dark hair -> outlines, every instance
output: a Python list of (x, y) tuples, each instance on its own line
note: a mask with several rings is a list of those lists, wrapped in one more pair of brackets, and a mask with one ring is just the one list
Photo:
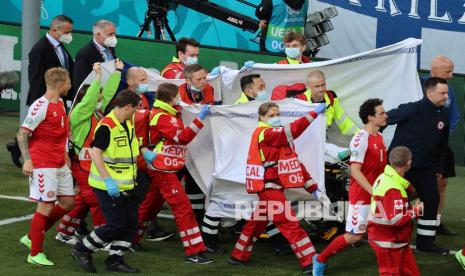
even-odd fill
[(184, 37), (177, 41), (176, 46), (176, 56), (180, 50), (183, 54), (184, 53), (186, 52), (186, 47), (189, 45), (195, 47), (199, 47), (200, 45), (201, 44), (194, 39)]
[(74, 106), (75, 106), (79, 103), (80, 103), (82, 99), (85, 95), (87, 91), (90, 86), (90, 84), (84, 84), (78, 92), (76, 96), (76, 98), (74, 102)]
[(193, 74), (201, 70), (205, 70), (201, 65), (197, 64), (193, 64), (185, 67), (183, 71), (183, 76), (184, 74), (185, 79), (191, 79)]
[(274, 107), (279, 108), (279, 107), (276, 103), (272, 102), (265, 102), (259, 106), (258, 112), (259, 116), (265, 116), (270, 109)]
[(259, 78), (261, 77), (260, 74), (249, 74), (251, 75), (247, 75), (243, 76), (240, 80), (240, 83), (242, 91), (244, 91), (249, 85), (253, 84), (253, 79)]
[(178, 86), (175, 85), (170, 83), (163, 83), (159, 85), (157, 91), (157, 99), (166, 103), (170, 102), (178, 93)]
[(133, 107), (137, 107), (140, 103), (141, 99), (139, 95), (129, 90), (121, 90), (115, 98), (116, 106), (120, 108), (130, 105)]
[(50, 28), (57, 27), (62, 23), (65, 22), (67, 22), (71, 24), (74, 24), (73, 20), (69, 17), (65, 15), (56, 15), (51, 21), (51, 22), (49, 26)]
[(408, 147), (402, 146), (398, 146), (394, 148), (390, 151), (389, 157), (389, 161), (391, 166), (396, 167), (402, 167), (406, 165), (408, 161), (412, 159), (412, 154)]
[(435, 77), (431, 77), (425, 81), (424, 87), (425, 91), (430, 90), (434, 90), (438, 84), (446, 84), (447, 86), (447, 80), (443, 79), (444, 78)]
[(302, 46), (306, 45), (306, 37), (302, 34), (297, 33), (293, 32), (289, 32), (284, 36), (283, 41), (285, 43), (289, 43), (295, 40), (296, 41), (298, 41)]
[(359, 112), (359, 116), (362, 121), (364, 124), (368, 123), (368, 116), (374, 116), (376, 113), (376, 107), (382, 105), (383, 101), (380, 99), (374, 98), (376, 99), (369, 99), (364, 102), (360, 107)]

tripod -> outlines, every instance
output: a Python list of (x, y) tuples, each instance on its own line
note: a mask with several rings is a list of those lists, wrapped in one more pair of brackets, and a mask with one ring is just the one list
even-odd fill
[(138, 33), (137, 32), (137, 37), (140, 38), (144, 32), (150, 30), (150, 25), (152, 22), (155, 32), (155, 39), (159, 39), (168, 40), (166, 36), (165, 30), (167, 31), (169, 36), (172, 41), (176, 41), (174, 34), (168, 24), (167, 13), (167, 9), (159, 5), (154, 4), (153, 1), (149, 1), (148, 7), (143, 24), (142, 24)]

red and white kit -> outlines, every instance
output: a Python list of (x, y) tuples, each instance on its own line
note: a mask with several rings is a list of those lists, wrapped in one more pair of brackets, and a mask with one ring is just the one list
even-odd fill
[(60, 98), (57, 103), (51, 103), (43, 96), (35, 101), (30, 107), (27, 115), (21, 127), (28, 130), (32, 133), (29, 139), (29, 150), (33, 166), (33, 171), (32, 175), (29, 179), (30, 193), (30, 198), (37, 201), (50, 202), (55, 202), (58, 196), (74, 196), (73, 183), (71, 172), (65, 163), (68, 129), (69, 131), (68, 120), (63, 102)]
[[(381, 133), (377, 133), (377, 135), (373, 135), (363, 129), (352, 138), (350, 145), (351, 154), (350, 163), (358, 163), (362, 165), (361, 171), (370, 184), (372, 185), (378, 176), (383, 172), (387, 162), (387, 156), (385, 144)], [(371, 195), (357, 183), (355, 179), (352, 176), (349, 191), (349, 208), (346, 223), (346, 231), (355, 234), (361, 234), (366, 233), (367, 225), (367, 219), (370, 211)]]

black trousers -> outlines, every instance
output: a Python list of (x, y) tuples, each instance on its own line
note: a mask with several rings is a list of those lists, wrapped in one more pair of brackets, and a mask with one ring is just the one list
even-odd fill
[(111, 198), (106, 190), (93, 189), (98, 201), (106, 221), (104, 225), (94, 230), (77, 245), (77, 250), (83, 250), (94, 251), (105, 246), (106, 244), (111, 243), (108, 259), (105, 262), (109, 263), (121, 261), (124, 252), (127, 251), (137, 232), (138, 218), (138, 199), (133, 190), (120, 193), (118, 198)]
[(436, 170), (432, 167), (418, 168), (412, 168), (407, 172), (405, 177), (416, 189), (420, 199), (424, 204), (423, 216), (418, 218), (417, 233), (417, 245), (421, 246), (433, 242), (436, 234), (437, 224), (437, 214), (439, 203), (439, 195), (437, 185)]

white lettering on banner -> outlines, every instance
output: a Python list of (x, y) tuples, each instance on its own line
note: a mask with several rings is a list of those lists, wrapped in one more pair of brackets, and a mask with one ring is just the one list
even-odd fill
[[(449, 11), (445, 11), (442, 16), (438, 15), (438, 0), (430, 0), (430, 12), (427, 20), (448, 23), (454, 22), (450, 15)], [(418, 12), (418, 6), (419, 0), (411, 0), (410, 10), (408, 16), (412, 18), (421, 19), (421, 18)], [(390, 15), (393, 16), (401, 15), (402, 13), (397, 4), (395, 0), (389, 0), (389, 5)], [(377, 0), (377, 5), (373, 8), (379, 12), (387, 12), (385, 4), (385, 0)], [(362, 6), (359, 0), (348, 0), (351, 5), (358, 6)], [(465, 24), (465, 11), (462, 16), (458, 21), (459, 24)]]
[[(400, 15), (401, 13), (396, 4), (395, 0), (389, 0), (389, 4), (391, 16)], [(382, 12), (386, 12), (385, 5), (384, 7), (385, 0), (378, 0), (378, 3), (375, 9)]]
[(430, 9), (430, 14), (428, 17), (429, 20), (436, 21), (451, 23), (452, 23), (452, 20), (450, 16), (449, 12), (444, 12), (446, 13), (442, 16), (438, 16), (437, 11), (437, 0), (431, 0)]

